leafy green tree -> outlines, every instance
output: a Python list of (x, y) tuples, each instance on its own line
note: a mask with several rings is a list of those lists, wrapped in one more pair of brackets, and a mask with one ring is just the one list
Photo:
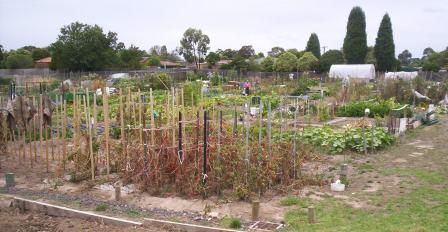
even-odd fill
[(367, 51), (367, 43), (366, 26), (365, 15), (363, 11), (360, 7), (354, 7), (351, 11), (348, 19), (346, 36), (344, 40), (343, 49), (345, 59), (348, 64), (364, 64), (365, 62)]
[(344, 59), (343, 54), (340, 50), (329, 50), (323, 54), (320, 59), (319, 62), (320, 71), (324, 72), (328, 72), (332, 64), (342, 64), (344, 63)]
[(398, 59), (402, 65), (409, 65), (411, 61), (412, 56), (411, 51), (410, 53), (407, 49), (403, 51), (398, 55)]
[(275, 48), (274, 46), (271, 50), (271, 51), (268, 52), (268, 56), (274, 57), (276, 58), (278, 57), (285, 52), (285, 49), (277, 46)]
[(262, 60), (261, 63), (261, 67), (262, 71), (268, 72), (272, 72), (274, 71), (274, 67), (275, 59), (273, 57), (269, 56), (268, 56)]
[(423, 61), (423, 65), (422, 69), (425, 71), (432, 71), (437, 72), (442, 68), (447, 68), (448, 66), (448, 51), (443, 51), (438, 53), (436, 52), (431, 53), (428, 58)]
[(32, 55), (26, 54), (16, 53), (12, 52), (14, 53), (9, 54), (6, 60), (5, 65), (7, 69), (18, 69), (31, 68), (34, 66), (34, 62), (31, 56)]
[(32, 45), (26, 45), (28, 46), (24, 46), (16, 50), (19, 50), (26, 51), (30, 54), (31, 54), (33, 50), (37, 48), (38, 47), (36, 47)]
[(251, 57), (254, 56), (255, 56), (255, 51), (252, 46), (253, 45), (244, 45), (246, 46), (242, 46), (238, 52), (238, 53), (241, 57), (246, 58), (246, 59)]
[(430, 47), (428, 47), (424, 49), (422, 59), (425, 59), (427, 58), (432, 54), (436, 52)]
[(180, 42), (181, 46), (179, 52), (185, 59), (187, 61), (195, 64), (196, 68), (200, 69), (200, 65), (201, 57), (206, 55), (209, 48), (210, 39), (207, 35), (202, 33), (201, 29), (188, 28), (185, 32)]
[(265, 56), (263, 52), (260, 52), (257, 54), (258, 58), (264, 58)]
[(251, 57), (245, 61), (249, 64), (248, 65), (247, 70), (250, 71), (261, 71), (261, 64), (258, 62), (256, 57)]
[(168, 51), (166, 46), (164, 45), (163, 44), (160, 48), (160, 55), (161, 59), (167, 59), (168, 55)]
[(222, 59), (233, 59), (237, 54), (239, 52), (231, 49), (226, 49), (224, 50), (218, 49), (216, 53), (221, 56)]
[(320, 43), (318, 37), (316, 33), (312, 33), (309, 38), (305, 51), (308, 52), (312, 52), (313, 54), (316, 58), (320, 58), (321, 54), (320, 47)]
[(161, 46), (157, 45), (152, 46), (149, 50), (149, 54), (152, 56), (161, 56)]
[(147, 65), (148, 63), (148, 65), (153, 67), (160, 66), (161, 62), (160, 64), (160, 58), (157, 56), (152, 55), (149, 59)]
[(209, 66), (209, 68), (214, 65), (220, 60), (220, 56), (217, 53), (213, 52), (209, 52), (209, 54), (207, 55), (205, 59), (207, 62)]
[(0, 68), (3, 68), (3, 66), (5, 55), (5, 51), (3, 47), (4, 46), (0, 44)]
[(293, 53), (299, 60), (300, 58), (305, 52), (306, 51), (299, 51), (295, 48), (291, 48), (293, 49), (288, 49), (287, 52)]
[(113, 32), (103, 33), (103, 29), (97, 25), (89, 25), (78, 22), (75, 22), (61, 28), (57, 41), (50, 46), (50, 50), (52, 53), (52, 68), (65, 70), (76, 71), (85, 70), (83, 71), (100, 70), (115, 65), (118, 59), (116, 55), (117, 43), (117, 34)]
[(47, 48), (35, 48), (31, 51), (31, 55), (34, 61), (42, 59), (50, 56), (50, 53)]
[(383, 17), (379, 28), (374, 49), (374, 52), (376, 60), (376, 66), (377, 70), (382, 71), (390, 71), (396, 68), (395, 49), (392, 26), (390, 18), (387, 12)]
[(247, 60), (243, 57), (238, 54), (236, 54), (233, 58), (231, 63), (230, 64), (230, 65), (232, 69), (241, 70), (248, 70), (249, 68), (249, 64)]
[(369, 46), (367, 50), (366, 60), (366, 64), (372, 64), (376, 65), (376, 60), (374, 51), (374, 47), (370, 46)]
[(142, 66), (141, 61), (145, 52), (141, 50), (137, 47), (133, 45), (132, 45), (127, 49), (123, 49), (119, 51), (119, 56), (121, 65), (123, 68), (132, 69), (140, 69)]
[(299, 59), (298, 60), (298, 64), (297, 66), (300, 71), (309, 71), (315, 69), (318, 65), (319, 60), (310, 52), (305, 52), (303, 56)]
[(297, 69), (298, 61), (297, 57), (293, 54), (289, 52), (285, 52), (282, 54), (275, 60), (273, 68), (276, 71), (281, 72), (285, 72), (296, 71)]

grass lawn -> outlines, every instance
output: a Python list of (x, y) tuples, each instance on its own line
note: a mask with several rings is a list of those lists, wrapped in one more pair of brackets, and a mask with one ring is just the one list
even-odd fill
[(421, 186), (421, 188), (403, 196), (389, 201), (382, 209), (354, 209), (334, 198), (328, 198), (321, 201), (307, 203), (315, 205), (318, 223), (311, 225), (307, 223), (307, 213), (306, 208), (296, 207), (287, 213), (285, 217), (286, 221), (290, 226), (286, 231), (448, 231), (448, 189), (436, 189), (426, 186)]
[[(296, 200), (289, 196), (281, 201), (282, 205), (288, 206), (290, 210), (285, 214), (285, 220), (288, 226), (284, 231), (391, 231), (395, 232), (422, 231), (448, 231), (448, 144), (446, 140), (447, 136), (448, 120), (443, 120), (439, 125), (419, 130), (416, 135), (412, 134), (405, 143), (396, 146), (385, 154), (368, 154), (376, 160), (368, 165), (360, 165), (351, 178), (356, 182), (358, 175), (363, 175), (363, 170), (374, 170), (380, 178), (396, 177), (401, 180), (394, 190), (389, 186), (383, 185), (381, 189), (374, 192), (358, 191), (352, 196), (350, 189), (344, 195), (350, 199), (355, 198), (362, 199), (368, 206), (354, 209), (341, 199), (331, 196), (318, 200), (307, 198)], [(316, 208), (317, 224), (308, 224), (307, 206), (312, 205)], [(419, 149), (417, 144), (430, 144), (432, 148)], [(392, 162), (398, 158), (406, 161), (398, 162)], [(416, 141), (417, 145), (412, 145)]]

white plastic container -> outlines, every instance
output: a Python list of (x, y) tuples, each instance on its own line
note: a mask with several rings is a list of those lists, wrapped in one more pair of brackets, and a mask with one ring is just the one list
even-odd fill
[(331, 183), (331, 191), (334, 191), (341, 192), (345, 190), (345, 184), (341, 184), (340, 181), (341, 180), (337, 180), (335, 183)]
[(253, 115), (259, 114), (260, 110), (260, 108), (258, 107), (250, 107), (250, 114)]

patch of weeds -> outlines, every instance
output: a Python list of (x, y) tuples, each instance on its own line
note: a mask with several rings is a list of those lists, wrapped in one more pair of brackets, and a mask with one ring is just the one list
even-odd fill
[(418, 169), (414, 171), (413, 175), (419, 179), (420, 180), (430, 184), (438, 184), (443, 183), (443, 182), (445, 179), (445, 177), (441, 174), (437, 172), (433, 171), (426, 170), (422, 169)]
[(416, 133), (418, 132), (414, 129), (410, 130), (406, 130), (405, 135), (406, 135), (406, 139), (415, 139), (418, 133)]
[(280, 200), (280, 205), (284, 206), (288, 206), (297, 205), (302, 207), (306, 207), (306, 203), (301, 199), (295, 196), (290, 195), (285, 197)]
[[(446, 178), (445, 177), (442, 173), (434, 171), (423, 169), (408, 169), (396, 168), (392, 168), (383, 171), (384, 174), (389, 175), (395, 174), (402, 177), (414, 177), (418, 180), (426, 184), (439, 184), (444, 182)], [(404, 183), (408, 183), (412, 185), (413, 181), (402, 181)]]
[(240, 219), (232, 217), (225, 217), (221, 220), (220, 225), (226, 228), (237, 229), (241, 228), (241, 226), (242, 224)]
[(365, 163), (364, 163), (360, 165), (359, 164), (358, 169), (361, 174), (364, 173), (369, 172), (374, 170), (374, 169), (373, 165)]
[(106, 211), (108, 209), (108, 205), (103, 203), (100, 203), (96, 205), (95, 210), (96, 211)]
[(140, 211), (139, 211), (135, 209), (130, 209), (126, 211), (127, 214), (132, 217), (136, 217), (140, 216)]

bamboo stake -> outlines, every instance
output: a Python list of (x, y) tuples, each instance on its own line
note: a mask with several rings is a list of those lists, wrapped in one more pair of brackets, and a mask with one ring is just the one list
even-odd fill
[(28, 135), (29, 151), (30, 167), (33, 168), (33, 150), (32, 141), (31, 143), (32, 139), (32, 135), (31, 131), (32, 132), (31, 128), (28, 128)]
[(283, 106), (283, 102), (284, 98), (281, 98), (280, 105), (280, 110), (281, 108), (280, 113), (280, 141), (284, 140), (283, 139), (283, 111), (284, 107)]
[(294, 112), (294, 133), (293, 150), (293, 158), (294, 178), (298, 177), (297, 176), (297, 166), (296, 168), (297, 162), (297, 152), (296, 148), (297, 144), (297, 114), (298, 110), (297, 103), (297, 98), (295, 101), (296, 110)]
[[(91, 127), (92, 135), (93, 136), (96, 138), (97, 132), (97, 105), (96, 94), (97, 93), (93, 92), (93, 116), (90, 117), (94, 119), (93, 120)], [(95, 158), (95, 164), (98, 164), (98, 161), (99, 157), (97, 155)], [(89, 113), (90, 111), (90, 106), (89, 108)]]
[(171, 116), (172, 122), (171, 123), (172, 131), (172, 147), (175, 147), (176, 145), (176, 140), (175, 129), (176, 131), (175, 124), (175, 116), (176, 112), (175, 107), (175, 98), (176, 98), (175, 94), (174, 87), (171, 88), (172, 94), (172, 113), (171, 111), (172, 117)]
[[(51, 150), (52, 161), (54, 161), (55, 160), (54, 155), (54, 139), (52, 131), (52, 125), (49, 125), (50, 131), (50, 144), (51, 142), (50, 146)], [(56, 114), (54, 118), (57, 119), (57, 115)], [(51, 109), (51, 104), (50, 107)]]
[(107, 175), (111, 174), (110, 173), (110, 166), (109, 147), (109, 111), (108, 109), (109, 105), (108, 98), (108, 94), (105, 90), (107, 89), (105, 87), (104, 89), (103, 99), (103, 103), (104, 123), (105, 130), (104, 134), (105, 138), (106, 161)]
[(18, 153), (17, 144), (16, 146), (17, 142), (15, 134), (15, 130), (12, 130), (12, 134), (13, 146), (13, 160), (17, 159), (16, 158), (17, 155), (18, 157)]
[(59, 97), (61, 96), (57, 95), (56, 98), (56, 113), (57, 117), (56, 124), (56, 149), (58, 156), (59, 154), (59, 158), (60, 162), (62, 160), (59, 147), (60, 134), (61, 122), (62, 118), (61, 116), (62, 110), (60, 110), (60, 108), (62, 105), (62, 95), (60, 100)]
[(92, 129), (93, 131), (92, 133), (95, 137), (97, 134), (97, 100), (95, 92), (94, 91), (93, 98), (93, 122)]
[[(34, 161), (37, 162), (37, 142), (35, 141), (36, 139), (36, 115), (34, 115), (32, 119), (32, 125), (33, 135), (34, 139), (33, 137), (34, 143), (33, 141), (34, 149)], [(33, 105), (36, 106), (36, 100), (34, 95), (33, 98)]]
[(22, 140), (21, 131), (19, 127), (18, 129), (18, 147), (19, 145), (18, 149), (19, 163), (20, 165), (22, 161)]
[(48, 128), (46, 124), (44, 127), (45, 143), (45, 151), (46, 167), (46, 171), (48, 174), (49, 170), (49, 157), (48, 140)]
[[(152, 88), (150, 90), (150, 107), (151, 123), (151, 129), (153, 129), (155, 128), (154, 111), (154, 106)], [(151, 146), (152, 148), (155, 144), (154, 137), (154, 130), (152, 130), (151, 133)]]
[(122, 160), (126, 155), (125, 143), (124, 126), (124, 118), (123, 101), (123, 95), (121, 88), (120, 91), (120, 120), (121, 132), (121, 136), (122, 154)]
[(138, 90), (138, 118), (139, 124), (138, 124), (140, 129), (139, 130), (139, 136), (140, 144), (143, 144), (143, 134), (142, 117), (142, 96), (139, 88)]
[(63, 165), (63, 169), (65, 172), (66, 153), (67, 155), (66, 144), (66, 124), (67, 117), (66, 110), (66, 100), (63, 101), (63, 105), (62, 122), (62, 139), (63, 157), (62, 163)]
[(268, 143), (269, 151), (271, 154), (271, 144), (272, 134), (271, 129), (272, 131), (271, 122), (271, 103), (269, 100), (268, 107), (268, 123), (267, 121), (268, 125), (267, 124), (268, 128)]
[(95, 178), (95, 168), (93, 151), (92, 130), (91, 120), (90, 111), (89, 94), (88, 87), (86, 90), (86, 96), (84, 99), (86, 103), (85, 106), (86, 112), (85, 110), (86, 116), (86, 125), (88, 130), (89, 142), (89, 151), (90, 155), (91, 167), (92, 180), (96, 179)]

